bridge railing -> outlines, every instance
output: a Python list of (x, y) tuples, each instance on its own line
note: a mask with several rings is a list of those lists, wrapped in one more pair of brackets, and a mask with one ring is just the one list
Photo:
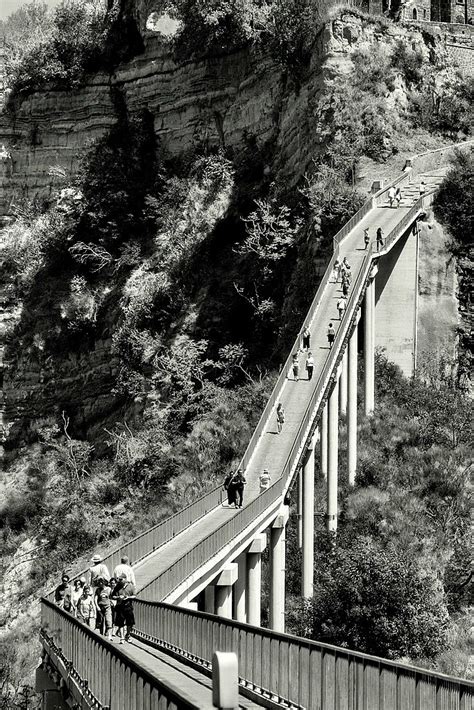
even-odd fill
[(186, 651), (187, 657), (194, 657), (208, 668), (214, 650), (234, 652), (238, 655), (240, 684), (254, 689), (262, 696), (288, 700), (297, 707), (334, 709), (339, 708), (351, 708), (357, 710), (427, 710), (455, 708), (459, 710), (470, 710), (474, 695), (474, 683), (346, 649), (224, 619), (213, 615), (155, 602), (137, 601), (135, 605), (136, 631), (146, 641), (148, 636), (161, 642), (172, 652)]
[(199, 706), (181, 690), (172, 686), (168, 681), (161, 681), (115, 645), (47, 599), (41, 599), (41, 616), (42, 632), (47, 637), (51, 637), (55, 645), (74, 670), (74, 675), (84, 679), (101, 705), (116, 710), (126, 710), (152, 708), (198, 710)]

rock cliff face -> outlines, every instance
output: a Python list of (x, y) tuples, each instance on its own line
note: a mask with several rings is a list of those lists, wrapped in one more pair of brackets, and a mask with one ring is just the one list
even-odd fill
[[(347, 14), (323, 27), (315, 44), (311, 68), (305, 81), (297, 90), (267, 53), (249, 47), (221, 56), (177, 64), (158, 36), (147, 36), (144, 53), (118, 68), (113, 75), (97, 74), (83, 87), (74, 91), (61, 91), (50, 88), (35, 93), (5, 110), (0, 116), (0, 145), (5, 146), (0, 156), (0, 215), (5, 215), (12, 200), (19, 197), (50, 196), (59, 167), (71, 177), (76, 171), (81, 158), (90, 141), (103, 135), (116, 123), (118, 104), (132, 115), (145, 110), (151, 116), (161, 152), (174, 157), (202, 143), (239, 150), (251, 136), (261, 146), (268, 142), (274, 145), (272, 170), (293, 182), (300, 178), (321, 145), (324, 116), (319, 102), (336, 74), (348, 70), (350, 53), (358, 48), (374, 46), (382, 40), (391, 44), (401, 36), (428, 51), (422, 33), (415, 28), (392, 27), (382, 30), (377, 22)], [(113, 356), (110, 333), (100, 333), (100, 339), (60, 362), (46, 358), (40, 348), (12, 353), (4, 364), (3, 391), (3, 438), (14, 445), (27, 433), (28, 428), (60, 413), (62, 401), (75, 411), (75, 423), (84, 432), (100, 425), (117, 411), (118, 403), (112, 391), (116, 380), (117, 364)], [(4, 284), (2, 323), (13, 322), (19, 305), (8, 298), (9, 286)], [(8, 327), (0, 332), (0, 348), (8, 339)]]

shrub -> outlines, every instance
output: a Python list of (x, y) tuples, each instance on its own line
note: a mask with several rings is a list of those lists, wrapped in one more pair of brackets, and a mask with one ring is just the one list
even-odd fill
[(462, 250), (472, 244), (472, 236), (474, 232), (474, 222), (472, 210), (474, 175), (474, 150), (467, 151), (457, 151), (453, 161), (452, 167), (446, 176), (435, 198), (434, 209), (436, 216), (447, 225), (457, 247)]

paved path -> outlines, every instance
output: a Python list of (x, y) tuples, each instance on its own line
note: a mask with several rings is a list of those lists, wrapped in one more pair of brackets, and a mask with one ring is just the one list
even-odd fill
[[(164, 653), (134, 638), (131, 642), (120, 646), (120, 649), (136, 662), (140, 667), (146, 670), (169, 688), (174, 688), (187, 697), (190, 702), (194, 703), (202, 710), (215, 710), (212, 701), (212, 679), (187, 665)], [(239, 709), (251, 710), (255, 708), (262, 707), (239, 695)]]
[[(311, 327), (311, 348), (315, 361), (315, 366), (312, 380), (302, 379), (297, 380), (287, 379), (280, 398), (285, 411), (285, 422), (282, 433), (277, 434), (275, 415), (257, 444), (256, 451), (246, 472), (245, 503), (259, 496), (259, 475), (264, 468), (268, 468), (274, 482), (280, 477), (297, 434), (302, 417), (306, 410), (329, 353), (326, 333), (329, 322), (333, 322), (336, 332), (339, 322), (336, 304), (341, 294), (341, 284), (328, 283), (325, 289)], [(400, 222), (419, 196), (419, 180), (424, 180), (428, 190), (440, 183), (447, 168), (418, 177), (412, 186), (408, 186), (402, 190), (403, 198), (399, 208), (390, 208), (388, 204), (373, 209), (344, 239), (340, 247), (340, 261), (345, 256), (351, 267), (354, 282), (364, 259), (363, 231), (368, 226), (371, 238), (374, 242), (376, 229), (381, 226), (386, 236)], [(240, 511), (223, 506), (212, 511), (137, 565), (135, 569), (138, 590), (142, 589), (200, 541), (216, 530), (232, 516), (238, 515)], [(300, 375), (306, 379), (305, 356), (300, 354)], [(176, 580), (177, 584), (185, 580)]]

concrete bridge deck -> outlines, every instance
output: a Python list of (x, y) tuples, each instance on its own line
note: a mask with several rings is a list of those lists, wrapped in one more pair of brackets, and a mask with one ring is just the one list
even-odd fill
[[(342, 292), (340, 284), (327, 283), (311, 327), (311, 349), (315, 362), (312, 381), (308, 381), (305, 369), (305, 354), (300, 354), (300, 380), (294, 381), (291, 373), (280, 398), (285, 410), (285, 422), (282, 432), (278, 435), (275, 417), (258, 442), (255, 453), (245, 473), (247, 481), (244, 496), (244, 506), (259, 496), (259, 475), (264, 468), (268, 468), (273, 482), (280, 477), (298, 430), (302, 415), (305, 411), (329, 353), (327, 338), (327, 327), (331, 321), (336, 331), (340, 322), (336, 304)], [(398, 208), (386, 206), (373, 208), (366, 216), (344, 239), (340, 245), (339, 259), (346, 257), (351, 267), (354, 281), (366, 254), (363, 241), (364, 229), (368, 227), (371, 241), (375, 242), (376, 229), (380, 226), (386, 236), (402, 220), (419, 196), (419, 181), (424, 180), (428, 191), (439, 185), (447, 167), (417, 177), (416, 183), (402, 189), (402, 202)], [(138, 590), (142, 589), (179, 559), (183, 554), (220, 527), (231, 517), (239, 514), (239, 510), (229, 508), (226, 503), (220, 508), (215, 509), (138, 564), (135, 569)]]

